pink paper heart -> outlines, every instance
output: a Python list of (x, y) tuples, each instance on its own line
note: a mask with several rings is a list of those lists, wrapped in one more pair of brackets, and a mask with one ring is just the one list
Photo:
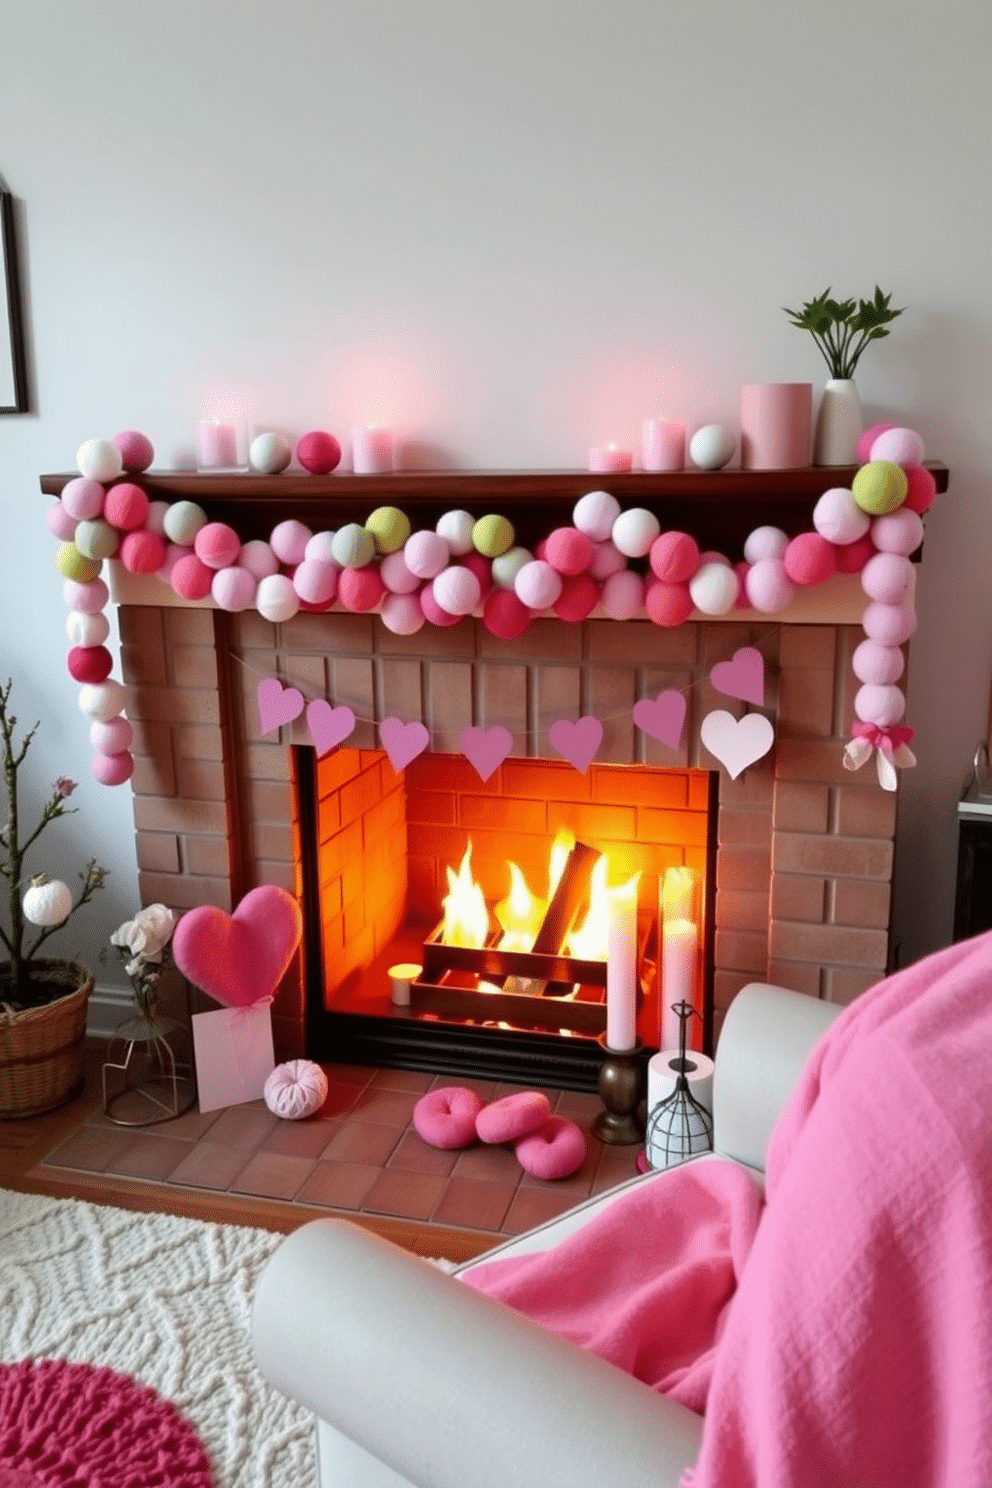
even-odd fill
[(380, 740), (395, 770), (400, 771), (428, 747), (430, 739), (428, 731), (424, 725), (418, 721), (404, 722), (397, 717), (391, 716), (383, 720), (379, 727)]
[(487, 781), (511, 751), (513, 741), (511, 733), (505, 727), (497, 725), (485, 730), (475, 726), (468, 726), (461, 732), (459, 741), (461, 749), (483, 781)]
[(215, 906), (200, 906), (181, 915), (173, 935), (173, 957), (182, 974), (219, 1003), (229, 1007), (246, 1007), (273, 995), (286, 972), (302, 936), (302, 915), (298, 903), (286, 890), (274, 885), (263, 885), (246, 894), (232, 915)]
[(303, 711), (306, 702), (300, 691), (293, 687), (284, 688), (277, 678), (269, 677), (259, 682), (256, 691), (257, 703), (262, 733), (267, 733), (296, 719)]
[(763, 714), (747, 714), (739, 720), (725, 710), (715, 710), (704, 717), (700, 731), (700, 737), (703, 744), (727, 770), (733, 780), (745, 769), (768, 753), (774, 741), (774, 730), (770, 721)]
[(344, 705), (334, 708), (322, 698), (310, 702), (307, 708), (307, 723), (316, 748), (317, 758), (321, 757), (349, 736), (355, 730), (356, 720), (352, 709)]
[(556, 751), (583, 774), (587, 770), (602, 741), (603, 727), (598, 719), (588, 714), (574, 722), (567, 720), (557, 720), (549, 727), (549, 738)]
[(710, 673), (710, 679), (716, 690), (726, 695), (761, 706), (764, 702), (764, 665), (761, 653), (755, 647), (742, 647), (737, 650), (731, 660), (715, 664)]
[(679, 692), (670, 689), (662, 692), (655, 698), (642, 698), (635, 703), (632, 714), (635, 725), (642, 731), (673, 748), (678, 748), (687, 711), (686, 697)]

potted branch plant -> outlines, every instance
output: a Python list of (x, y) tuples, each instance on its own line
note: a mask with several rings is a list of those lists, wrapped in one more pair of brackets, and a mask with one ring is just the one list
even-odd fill
[(61, 1106), (81, 1089), (84, 1071), (84, 1042), (88, 1001), (94, 984), (92, 973), (78, 961), (38, 955), (43, 945), (103, 886), (107, 872), (92, 858), (79, 875), (82, 887), (76, 899), (67, 884), (42, 873), (29, 875), (26, 860), (29, 851), (52, 821), (73, 812), (66, 804), (77, 785), (66, 777), (57, 778), (32, 830), (23, 830), (19, 815), (18, 776), (37, 729), (37, 723), (18, 741), (16, 736), (17, 720), (10, 710), (12, 681), (0, 687), (0, 741), (7, 801), (7, 822), (0, 830), (0, 873), (6, 881), (7, 924), (0, 923), (0, 945), (6, 958), (0, 964), (0, 1117), (28, 1117)]
[(830, 288), (803, 305), (799, 311), (784, 309), (793, 325), (811, 333), (830, 370), (830, 377), (825, 386), (814, 434), (813, 464), (828, 466), (853, 464), (856, 460), (856, 448), (863, 426), (860, 399), (853, 377), (859, 360), (869, 343), (887, 336), (889, 324), (904, 311), (891, 308), (891, 294), (884, 294), (877, 285), (872, 299), (838, 301), (830, 296)]

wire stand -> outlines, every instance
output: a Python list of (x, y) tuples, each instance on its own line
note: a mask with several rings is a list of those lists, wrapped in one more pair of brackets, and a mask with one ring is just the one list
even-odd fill
[(668, 1062), (677, 1075), (674, 1091), (649, 1112), (646, 1137), (646, 1154), (651, 1166), (668, 1167), (677, 1165), (697, 1153), (711, 1150), (713, 1143), (713, 1123), (709, 1112), (693, 1097), (686, 1077), (698, 1067), (686, 1054), (687, 1026), (690, 1017), (700, 1015), (684, 1000), (671, 1006), (680, 1021), (678, 1057)]
[(191, 1108), (197, 1098), (189, 1036), (181, 1024), (165, 1017), (155, 1017), (151, 1022), (139, 1016), (127, 1020), (118, 1027), (108, 1047), (108, 1057), (102, 1068), (103, 1110), (110, 1121), (123, 1126), (134, 1127), (153, 1125), (173, 1119)]

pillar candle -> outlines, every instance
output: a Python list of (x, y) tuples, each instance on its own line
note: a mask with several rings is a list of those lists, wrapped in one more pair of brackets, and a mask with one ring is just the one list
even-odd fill
[(662, 1049), (678, 1047), (680, 1019), (672, 1010), (672, 1005), (684, 1000), (695, 1008), (695, 1000), (698, 935), (695, 911), (697, 875), (687, 866), (667, 869), (662, 882), (659, 928), (662, 942), (660, 996), (661, 1009), (660, 1028), (660, 1045)]
[(364, 474), (380, 474), (393, 472), (393, 440), (389, 429), (361, 426), (352, 429), (352, 460), (354, 472)]
[(609, 1049), (621, 1051), (634, 1049), (637, 1041), (636, 1026), (637, 996), (637, 891), (640, 874), (636, 873), (625, 885), (608, 890), (609, 916), (606, 995), (607, 1013), (606, 1043)]
[(632, 454), (628, 451), (620, 450), (614, 443), (607, 446), (591, 447), (588, 452), (588, 468), (590, 472), (605, 473), (630, 473), (632, 466)]
[(238, 447), (237, 430), (235, 426), (215, 419), (206, 419), (199, 422), (197, 432), (198, 465), (201, 469), (222, 468), (235, 468), (238, 464)]
[(642, 460), (643, 470), (652, 472), (680, 470), (684, 467), (685, 455), (685, 425), (656, 418), (644, 421), (642, 433)]

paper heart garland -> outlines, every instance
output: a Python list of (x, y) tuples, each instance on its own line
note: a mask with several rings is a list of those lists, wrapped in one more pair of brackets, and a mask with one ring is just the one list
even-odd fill
[(715, 689), (725, 695), (760, 706), (764, 704), (764, 664), (761, 652), (753, 647), (742, 647), (735, 652), (732, 659), (715, 664), (710, 673), (710, 679)]
[(503, 726), (497, 725), (485, 730), (476, 726), (469, 726), (462, 730), (459, 739), (461, 749), (483, 781), (487, 781), (510, 753), (513, 741), (510, 731)]
[(395, 770), (400, 771), (428, 747), (430, 739), (428, 731), (424, 725), (416, 720), (405, 724), (399, 717), (391, 716), (383, 720), (379, 727), (380, 740)]
[(325, 700), (317, 699), (307, 705), (307, 723), (315, 745), (317, 757), (320, 758), (350, 735), (356, 727), (356, 718), (352, 709), (344, 705), (333, 707)]
[(226, 1007), (246, 1007), (273, 996), (288, 968), (302, 937), (302, 914), (298, 903), (286, 890), (274, 885), (263, 885), (247, 893), (232, 914), (214, 906), (199, 906), (181, 916), (173, 935), (173, 958), (182, 973), (195, 985)]
[(768, 753), (774, 742), (774, 730), (770, 721), (762, 714), (747, 714), (739, 720), (725, 710), (715, 710), (703, 718), (699, 736), (703, 744), (727, 770), (732, 780), (736, 779), (745, 769)]
[(301, 692), (295, 687), (284, 688), (280, 681), (273, 676), (259, 682), (256, 691), (256, 697), (262, 734), (267, 733), (293, 721), (304, 711), (305, 701)]
[(679, 746), (687, 710), (687, 703), (684, 694), (669, 689), (662, 692), (654, 699), (648, 698), (640, 699), (635, 703), (632, 714), (635, 725), (643, 732), (674, 749)]
[(574, 722), (567, 720), (558, 720), (549, 727), (549, 739), (557, 752), (582, 773), (586, 771), (602, 742), (603, 726), (596, 717), (585, 715)]

